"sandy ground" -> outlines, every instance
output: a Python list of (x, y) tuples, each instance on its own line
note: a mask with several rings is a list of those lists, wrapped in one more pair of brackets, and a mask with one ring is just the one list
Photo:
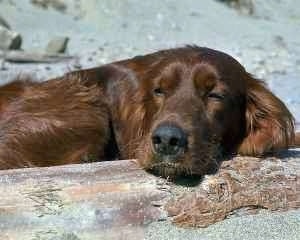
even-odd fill
[[(71, 39), (68, 48), (68, 53), (77, 57), (73, 60), (54, 64), (18, 64), (4, 63), (6, 70), (0, 70), (0, 83), (4, 83), (13, 78), (16, 74), (25, 73), (33, 74), (42, 79), (53, 77), (80, 66), (84, 67), (91, 67), (115, 60), (146, 53), (163, 48), (192, 44), (214, 48), (227, 52), (235, 57), (252, 73), (266, 81), (271, 89), (286, 103), (298, 122), (300, 122), (300, 10), (300, 3), (292, 0), (270, 1), (255, 0), (254, 16), (247, 16), (223, 4), (213, 0), (187, 0), (183, 1), (165, 0), (142, 1), (136, 0), (66, 0), (67, 8), (64, 12), (58, 11), (53, 8), (44, 9), (32, 5), (29, 0), (0, 0), (0, 15), (11, 25), (12, 29), (21, 33), (23, 37), (23, 43), (22, 48), (27, 51), (40, 51), (44, 49), (51, 38), (58, 36), (67, 36)], [(147, 239), (253, 239), (288, 239), (292, 240), (300, 239), (300, 210), (287, 213), (277, 214), (269, 214), (229, 219), (205, 229), (195, 230), (188, 230), (178, 229), (167, 223), (158, 223), (149, 226)]]
[(243, 217), (238, 217), (226, 220), (210, 226), (208, 228), (196, 230), (177, 228), (168, 223), (164, 224), (160, 223), (151, 224), (146, 235), (146, 239), (151, 240), (163, 239), (178, 240), (232, 240), (300, 240), (300, 211), (291, 211), (287, 213), (281, 213), (265, 214)]

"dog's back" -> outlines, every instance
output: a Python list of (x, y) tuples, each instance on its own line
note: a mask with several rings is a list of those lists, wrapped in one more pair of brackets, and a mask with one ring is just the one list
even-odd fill
[(40, 83), (34, 81), (29, 78), (19, 79), (0, 87), (0, 169), (36, 166), (45, 166), (72, 163), (76, 163), (101, 157), (105, 143), (109, 136), (108, 117), (108, 111), (103, 101), (101, 89), (95, 85), (88, 85), (75, 74), (66, 76), (61, 79), (55, 79)]

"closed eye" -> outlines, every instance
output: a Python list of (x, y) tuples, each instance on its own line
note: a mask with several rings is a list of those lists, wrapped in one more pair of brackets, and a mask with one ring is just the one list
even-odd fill
[(224, 99), (225, 98), (223, 94), (218, 93), (214, 92), (212, 92), (208, 94), (207, 97), (214, 100), (220, 101)]
[(164, 90), (163, 92), (162, 88), (155, 88), (153, 91), (154, 95), (157, 96), (163, 96), (164, 94)]

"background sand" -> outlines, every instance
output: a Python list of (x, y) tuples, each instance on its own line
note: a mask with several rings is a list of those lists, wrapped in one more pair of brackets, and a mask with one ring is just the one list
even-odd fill
[[(126, 58), (164, 48), (193, 44), (219, 49), (232, 55), (242, 63), (248, 71), (265, 80), (271, 89), (286, 103), (298, 122), (300, 121), (300, 2), (290, 0), (272, 1), (254, 0), (254, 13), (250, 16), (219, 2), (212, 0), (187, 0), (183, 1), (163, 0), (142, 1), (136, 0), (64, 0), (66, 8), (62, 11), (50, 6), (46, 9), (31, 4), (29, 0), (0, 0), (0, 15), (8, 22), (12, 29), (20, 33), (23, 38), (22, 48), (27, 51), (39, 51), (44, 50), (49, 40), (57, 36), (68, 36), (70, 40), (67, 51), (71, 55), (77, 56), (74, 60), (51, 64), (20, 64), (4, 63), (5, 70), (0, 70), (0, 84), (8, 81), (18, 74), (23, 73), (33, 73), (42, 80), (59, 75), (65, 72), (80, 67), (91, 67), (119, 59)], [(292, 240), (300, 239), (300, 210), (281, 214), (267, 214), (229, 219), (205, 229), (195, 230), (188, 230), (178, 229), (167, 223), (157, 223), (149, 226), (147, 239), (253, 239), (288, 239)]]

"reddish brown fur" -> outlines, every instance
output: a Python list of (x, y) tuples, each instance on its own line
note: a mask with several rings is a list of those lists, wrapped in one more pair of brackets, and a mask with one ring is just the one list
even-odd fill
[(70, 163), (76, 163), (85, 159), (93, 155), (97, 157), (103, 153), (103, 148), (109, 137), (108, 117), (109, 113), (103, 101), (103, 96), (100, 88), (95, 85), (89, 86), (85, 86), (84, 80), (74, 76), (72, 77), (65, 77), (64, 81), (58, 80), (53, 80), (42, 83), (33, 82), (29, 79), (19, 79), (1, 88), (0, 139), (0, 169), (36, 166), (46, 166)]
[[(45, 166), (119, 157), (123, 159), (138, 158), (140, 163), (144, 168), (152, 170), (165, 177), (192, 174), (202, 175), (216, 169), (220, 160), (224, 154), (237, 153), (258, 156), (269, 151), (287, 147), (294, 144), (294, 119), (284, 104), (266, 88), (262, 82), (254, 78), (236, 61), (228, 55), (211, 49), (190, 46), (182, 48), (172, 49), (109, 64), (101, 67), (69, 73), (61, 78), (39, 83), (28, 80), (18, 80), (0, 88), (0, 169), (30, 166)], [(163, 161), (152, 152), (151, 135), (155, 128), (163, 123), (171, 123), (182, 128), (188, 136), (188, 147), (184, 154), (173, 163)], [(159, 94), (154, 93), (158, 89)]]

